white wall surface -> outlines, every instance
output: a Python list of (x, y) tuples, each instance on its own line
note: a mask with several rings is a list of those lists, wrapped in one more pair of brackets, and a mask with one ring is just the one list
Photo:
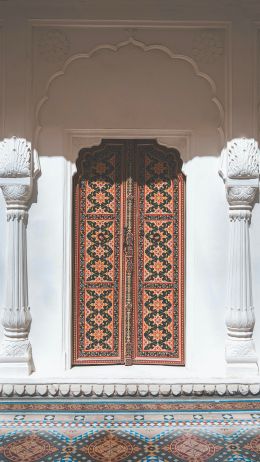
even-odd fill
[[(228, 139), (240, 136), (259, 138), (259, 51), (260, 3), (252, 0), (212, 0), (126, 1), (96, 2), (74, 1), (51, 1), (9, 0), (0, 4), (0, 58), (3, 64), (0, 68), (0, 136), (23, 136), (32, 141), (39, 152), (42, 171), (30, 211), (28, 227), (28, 258), (29, 298), (33, 321), (30, 334), (36, 371), (32, 378), (81, 379), (92, 381), (166, 381), (184, 378), (213, 379), (225, 376), (224, 344), (225, 340), (225, 296), (227, 273), (228, 217), (223, 183), (218, 174), (219, 153)], [(183, 169), (186, 175), (186, 367), (158, 366), (85, 366), (69, 369), (70, 282), (71, 165), (75, 162), (79, 148), (99, 143), (102, 137), (156, 137), (159, 142), (178, 148), (184, 161)], [(255, 338), (257, 351), (260, 355), (260, 217), (260, 206), (255, 204), (251, 229), (253, 288), (256, 316)], [(0, 306), (4, 305), (5, 220), (4, 201), (0, 198)]]

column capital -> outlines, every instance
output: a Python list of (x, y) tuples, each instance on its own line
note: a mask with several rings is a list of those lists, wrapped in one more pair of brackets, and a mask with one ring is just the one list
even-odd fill
[(7, 210), (11, 205), (11, 208), (25, 209), (31, 197), (34, 178), (40, 173), (40, 167), (38, 155), (36, 150), (32, 150), (31, 143), (26, 140), (27, 139), (14, 137), (6, 138), (0, 142), (0, 184), (7, 206)]
[(260, 154), (257, 141), (253, 139), (245, 138), (235, 138), (228, 142), (226, 147), (222, 150), (221, 157), (221, 163), (219, 173), (225, 183), (231, 180), (250, 180), (254, 179), (259, 180)]

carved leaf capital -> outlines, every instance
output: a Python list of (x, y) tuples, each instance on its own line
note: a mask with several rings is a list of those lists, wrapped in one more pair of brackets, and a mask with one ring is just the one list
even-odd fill
[(36, 151), (32, 151), (31, 143), (22, 138), (13, 137), (7, 138), (0, 142), (0, 186), (7, 204), (15, 204), (19, 205), (28, 203), (32, 193), (33, 180), (40, 171), (40, 167), (38, 155)]
[(228, 142), (226, 148), (223, 149), (221, 155), (221, 164), (219, 172), (220, 176), (224, 179), (224, 182), (227, 178), (234, 179), (254, 179), (259, 177), (259, 154), (258, 143), (253, 139), (241, 138), (237, 138), (232, 140)]
[(0, 177), (5, 178), (30, 177), (32, 172), (31, 149), (31, 145), (24, 139), (14, 137), (5, 139), (0, 143)]
[(40, 169), (39, 161), (37, 152), (35, 151), (32, 153), (31, 143), (26, 140), (27, 139), (14, 137), (6, 138), (0, 142), (0, 178), (33, 178), (39, 173)]

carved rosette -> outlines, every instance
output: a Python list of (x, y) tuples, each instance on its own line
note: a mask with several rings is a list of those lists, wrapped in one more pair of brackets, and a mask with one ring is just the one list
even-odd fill
[(250, 244), (249, 227), (253, 208), (259, 187), (259, 151), (256, 140), (243, 138), (230, 141), (222, 152), (221, 157), (221, 167), (219, 173), (225, 183), (227, 199), (229, 206), (230, 229), (227, 298), (226, 324), (227, 328), (226, 355), (227, 363), (235, 365), (251, 366), (253, 374), (258, 372), (257, 359), (254, 343), (252, 338), (255, 321), (252, 292)]
[[(33, 369), (32, 350), (28, 337), (32, 320), (28, 303), (27, 256), (27, 240), (26, 231), (29, 203), (32, 193), (34, 179), (40, 170), (38, 157), (36, 152), (32, 152), (31, 145), (24, 139), (14, 137), (0, 141), (0, 185), (6, 202), (7, 214), (7, 229), (6, 302), (2, 314), (1, 319), (4, 330), (4, 338), (0, 348), (0, 369), (3, 375), (7, 371), (16, 375), (17, 373), (30, 374)], [(9, 368), (11, 362), (14, 369)]]
[(210, 64), (215, 62), (219, 58), (223, 56), (224, 52), (224, 41), (221, 32), (223, 31), (215, 30), (200, 30), (194, 35), (193, 46), (192, 50), (196, 60), (199, 62)]
[(66, 34), (62, 30), (54, 29), (46, 29), (41, 32), (38, 38), (38, 54), (42, 57), (44, 61), (52, 63), (59, 63), (63, 61), (68, 55), (70, 47), (70, 42)]

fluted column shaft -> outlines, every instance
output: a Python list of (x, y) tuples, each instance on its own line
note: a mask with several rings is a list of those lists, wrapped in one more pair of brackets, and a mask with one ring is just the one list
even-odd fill
[(31, 317), (28, 302), (27, 258), (26, 225), (27, 227), (28, 213), (25, 207), (23, 209), (11, 208), (7, 209), (7, 253), (8, 257), (7, 262), (7, 267), (6, 306), (3, 313), (2, 321), (5, 331), (5, 337), (9, 339), (27, 339), (31, 322)]

